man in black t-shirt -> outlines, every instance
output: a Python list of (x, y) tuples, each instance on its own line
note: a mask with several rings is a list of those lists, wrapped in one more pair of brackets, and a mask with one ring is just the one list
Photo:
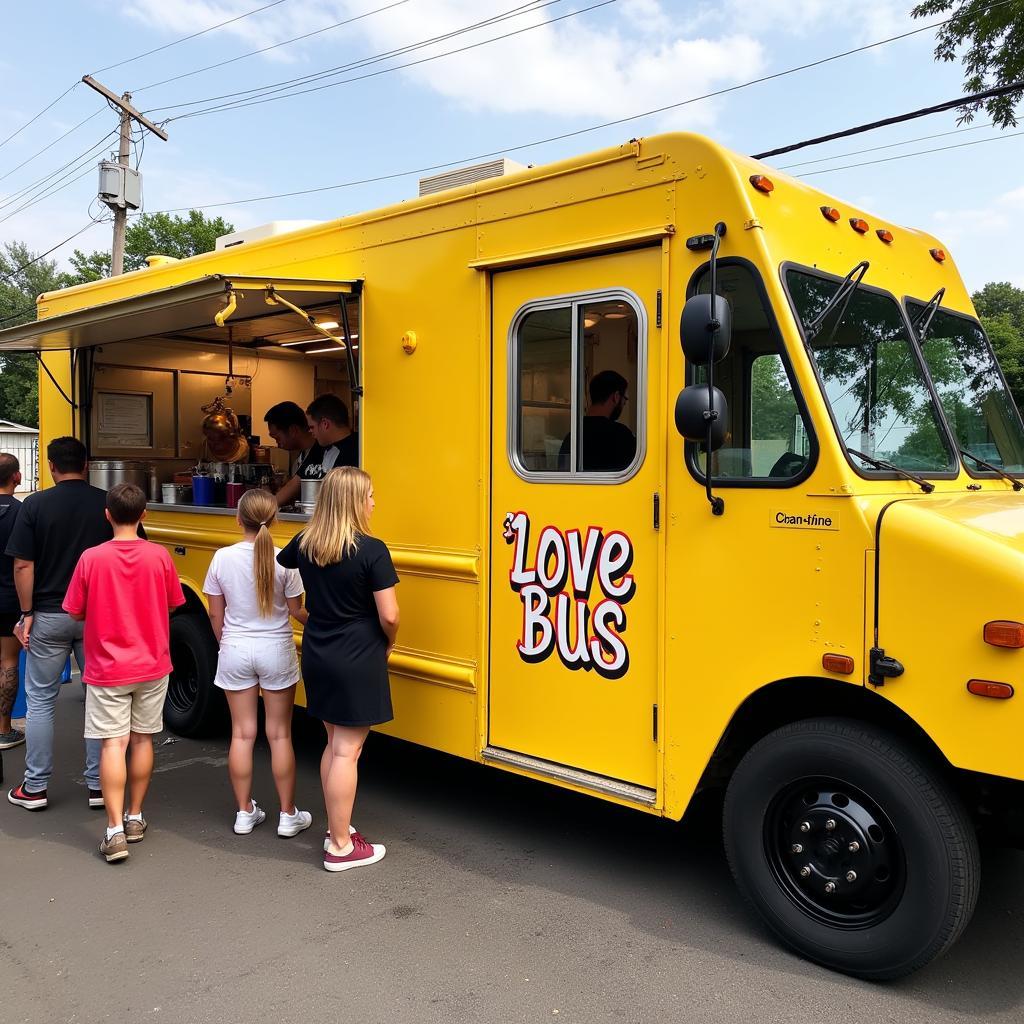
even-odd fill
[[(112, 539), (113, 531), (105, 516), (106, 493), (87, 482), (87, 457), (83, 443), (72, 437), (60, 437), (49, 443), (46, 454), (55, 486), (32, 494), (23, 503), (5, 550), (14, 560), (14, 579), (20, 605), (20, 617), (15, 632), (27, 650), (25, 684), (27, 708), (26, 731), (26, 769), (24, 782), (7, 793), (9, 802), (33, 811), (47, 807), (47, 786), (53, 770), (53, 721), (62, 673), (72, 649), (80, 669), (85, 665), (82, 647), (83, 623), (74, 621), (62, 608), (68, 584), (82, 551)], [(85, 776), (90, 807), (104, 807), (99, 780), (99, 740), (86, 740)]]
[(358, 434), (353, 431), (350, 425), (349, 411), (343, 400), (332, 394), (318, 396), (307, 408), (306, 413), (309, 427), (316, 440), (323, 447), (323, 456), (318, 464), (311, 458), (298, 474), (304, 479), (321, 479), (332, 469), (347, 466), (359, 467), (359, 451)]
[(24, 742), (24, 734), (12, 727), (11, 714), (18, 690), (18, 662), (21, 645), (13, 633), (19, 617), (19, 605), (14, 585), (13, 560), (2, 553), (16, 521), (21, 502), (13, 496), (21, 481), (20, 464), (15, 456), (5, 453), (0, 455), (0, 750), (9, 749)]
[[(584, 472), (618, 472), (626, 469), (634, 460), (636, 453), (636, 437), (630, 429), (619, 421), (628, 398), (627, 393), (628, 381), (614, 370), (605, 370), (595, 375), (590, 382), (589, 390), (591, 402), (583, 419), (578, 444), (578, 470)], [(570, 468), (571, 437), (567, 434), (562, 443), (559, 455), (559, 468), (564, 471)]]
[(265, 415), (269, 433), (280, 449), (297, 454), (291, 476), (275, 495), (279, 509), (293, 503), (300, 497), (300, 482), (307, 465), (321, 465), (325, 452), (315, 438), (301, 407), (292, 401), (285, 401), (273, 406)]

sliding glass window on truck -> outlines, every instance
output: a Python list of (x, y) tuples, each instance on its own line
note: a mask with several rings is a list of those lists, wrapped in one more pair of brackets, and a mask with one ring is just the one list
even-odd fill
[[(729, 353), (714, 369), (714, 385), (724, 392), (729, 407), (725, 444), (712, 455), (712, 474), (716, 485), (779, 487), (793, 484), (804, 478), (814, 466), (816, 443), (803, 402), (784, 352), (782, 340), (756, 270), (746, 263), (722, 260), (717, 267), (717, 290), (731, 306), (733, 331)], [(687, 444), (692, 472), (703, 480), (707, 454), (703, 445)], [(695, 280), (690, 293), (707, 293), (710, 289), (710, 273), (705, 269)], [(689, 369), (688, 383), (707, 383), (706, 367)]]
[[(891, 294), (861, 284), (854, 289), (847, 303), (841, 302), (827, 309), (842, 281), (810, 270), (790, 267), (785, 271), (785, 282), (837, 430), (857, 471), (864, 475), (889, 474), (892, 468), (928, 475), (952, 475), (958, 463), (899, 304)], [(891, 464), (888, 469), (870, 464), (877, 459)]]
[(646, 319), (641, 302), (630, 292), (616, 290), (528, 303), (517, 315), (511, 329), (509, 455), (518, 475), (536, 481), (617, 483), (632, 477), (644, 458), (646, 409)]
[[(1024, 426), (986, 336), (979, 323), (971, 318), (939, 308), (929, 320), (929, 305), (916, 299), (906, 299), (907, 313), (922, 339), (920, 347), (944, 413), (958, 445), (971, 456), (1011, 473), (1024, 473)], [(979, 476), (992, 475), (982, 464), (965, 457), (967, 471)]]

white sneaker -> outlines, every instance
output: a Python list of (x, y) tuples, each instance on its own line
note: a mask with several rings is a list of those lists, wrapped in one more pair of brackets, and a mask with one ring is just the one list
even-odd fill
[[(326, 833), (323, 845), (323, 851), (328, 853), (331, 839), (332, 838), (329, 829)], [(353, 835), (357, 833), (357, 829), (352, 825), (350, 823), (349, 830), (349, 836)]]
[(266, 816), (265, 812), (258, 806), (255, 800), (251, 800), (252, 809), (249, 811), (237, 811), (233, 829), (235, 833), (241, 835), (250, 834), (256, 826), (260, 824), (265, 820)]
[(294, 812), (290, 814), (284, 812), (280, 813), (277, 833), (279, 837), (292, 837), (309, 828), (312, 822), (312, 816), (310, 812), (296, 808)]

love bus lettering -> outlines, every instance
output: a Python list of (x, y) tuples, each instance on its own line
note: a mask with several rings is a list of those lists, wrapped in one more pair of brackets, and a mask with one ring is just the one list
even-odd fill
[[(594, 670), (608, 679), (620, 679), (629, 669), (629, 652), (622, 636), (628, 624), (624, 606), (635, 596), (636, 582), (630, 571), (634, 556), (631, 540), (619, 530), (604, 534), (600, 527), (588, 526), (585, 538), (577, 528), (564, 532), (553, 526), (543, 527), (533, 554), (532, 564), (528, 564), (531, 523), (526, 512), (507, 513), (503, 525), (503, 537), (514, 549), (509, 577), (511, 589), (520, 595), (523, 607), (523, 630), (516, 648), (523, 661), (532, 665), (543, 661), (555, 652), (568, 670)], [(590, 599), (596, 577), (602, 599), (591, 610)]]

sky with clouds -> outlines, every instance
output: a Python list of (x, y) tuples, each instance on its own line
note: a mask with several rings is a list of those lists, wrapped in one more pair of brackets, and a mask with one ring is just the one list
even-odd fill
[[(5, 139), (88, 72), (167, 125), (168, 143), (150, 136), (141, 155), (146, 209), (151, 211), (232, 202), (212, 209), (240, 227), (281, 219), (327, 219), (416, 195), (417, 169), (500, 151), (523, 163), (541, 163), (660, 131), (699, 130), (742, 152), (754, 152), (953, 98), (961, 93), (960, 65), (934, 63), (930, 31), (800, 72), (699, 102), (682, 102), (918, 28), (908, 15), (913, 0), (618, 0), (144, 0), (113, 6), (100, 0), (54, 0), (8, 7), (0, 56), (0, 140)], [(942, 114), (782, 157), (774, 165), (887, 218), (933, 232), (950, 246), (971, 289), (995, 279), (1024, 285), (1024, 259), (1011, 241), (1024, 205), (1024, 135), (990, 129), (983, 115), (965, 131), (954, 114)], [(84, 226), (95, 211), (95, 161), (114, 145), (115, 116), (95, 93), (81, 84), (0, 149), (0, 243), (20, 239), (41, 252)], [(96, 225), (54, 255), (63, 261), (75, 244), (87, 249), (109, 246), (109, 225)], [(261, 202), (256, 197), (341, 184), (346, 187)], [(267, 9), (174, 45), (176, 40), (265, 5)], [(27, 188), (61, 167), (50, 194)], [(636, 119), (638, 113), (674, 104), (674, 109)], [(596, 131), (581, 131), (614, 119), (622, 122)], [(560, 141), (523, 145), (570, 133)]]

